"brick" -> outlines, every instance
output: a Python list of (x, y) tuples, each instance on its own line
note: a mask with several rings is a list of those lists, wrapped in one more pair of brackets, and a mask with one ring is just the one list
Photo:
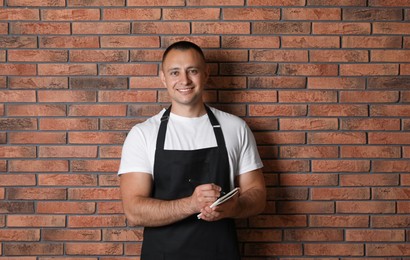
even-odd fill
[(77, 161), (71, 161), (71, 167), (72, 171), (79, 172), (85, 171), (90, 172), (116, 172), (119, 166), (119, 161), (117, 160), (79, 160)]
[(9, 28), (8, 23), (0, 23), (0, 35), (3, 34), (8, 34), (8, 32)]
[(373, 171), (376, 172), (408, 172), (410, 168), (410, 162), (409, 162), (405, 160), (401, 161), (402, 160), (392, 160), (388, 161), (387, 160), (383, 161), (377, 161), (373, 162)]
[[(95, 203), (93, 202), (46, 202), (40, 201), (38, 202), (37, 203), (37, 211), (35, 211), (39, 214), (91, 214), (95, 213), (96, 207)], [(61, 185), (65, 185), (67, 184), (63, 184)], [(44, 233), (43, 236), (45, 235)]]
[(370, 23), (359, 23), (361, 22), (354, 23), (350, 23), (346, 22), (342, 23), (328, 23), (314, 22), (313, 25), (312, 30), (313, 34), (334, 34), (341, 35), (362, 34), (370, 34)]
[(75, 34), (129, 34), (131, 29), (130, 23), (126, 22), (73, 22), (72, 25), (72, 33)]
[(248, 0), (248, 5), (251, 6), (304, 6), (305, 4), (305, 0), (280, 0), (272, 2), (273, 1), (267, 0)]
[(64, 146), (43, 146), (39, 147), (39, 157), (54, 158), (59, 158), (57, 157), (65, 158), (63, 157), (80, 158), (84, 157), (89, 158), (96, 158), (97, 156), (97, 147), (95, 146), (70, 146), (66, 145)]
[(333, 213), (334, 211), (334, 206), (333, 202), (315, 202), (307, 201), (309, 202), (289, 201), (285, 202), (281, 201), (277, 201), (277, 212), (283, 214), (316, 214)]
[(98, 213), (101, 214), (124, 214), (123, 206), (121, 201), (117, 201), (119, 202), (99, 202), (97, 203), (98, 207)]
[(219, 92), (219, 101), (223, 103), (247, 102), (277, 102), (277, 92), (275, 91), (222, 91), (224, 92)]
[(279, 76), (273, 77), (265, 76), (267, 77), (249, 77), (248, 80), (248, 87), (253, 88), (258, 89), (256, 88), (269, 89), (273, 87), (271, 86), (275, 86), (275, 88), (289, 88), (293, 89), (298, 88), (302, 89), (306, 87), (306, 78), (300, 77), (283, 77)]
[(399, 176), (395, 174), (344, 174), (340, 176), (340, 185), (343, 186), (397, 186), (399, 183)]
[(263, 130), (263, 131), (270, 130), (276, 130), (278, 129), (277, 124), (278, 126), (278, 120), (274, 118), (267, 118), (269, 119), (263, 118), (248, 118), (244, 120), (246, 121), (246, 122), (251, 129), (252, 131)]
[(192, 33), (197, 34), (250, 34), (250, 23), (246, 22), (192, 22)]
[(100, 67), (100, 75), (111, 76), (129, 75), (130, 76), (142, 75), (146, 76), (151, 75), (157, 75), (158, 67), (156, 64), (101, 64)]
[(156, 115), (157, 113), (161, 112), (162, 109), (165, 109), (160, 105), (144, 105), (146, 104), (140, 105), (135, 105), (131, 104), (133, 105), (129, 105), (128, 114), (131, 116), (143, 116), (147, 117)]
[(100, 18), (100, 10), (96, 9), (43, 9), (45, 10), (41, 10), (41, 16), (42, 20), (47, 21), (80, 21), (99, 20)]
[(125, 6), (125, 0), (112, 0), (108, 1), (104, 0), (90, 0), (86, 1), (80, 0), (67, 0), (67, 6), (81, 7), (84, 6), (94, 6), (98, 7), (103, 6), (107, 7), (116, 6)]
[(395, 213), (395, 202), (391, 202), (369, 201), (358, 201), (360, 202), (352, 201), (348, 201), (343, 202), (336, 202), (336, 212), (346, 214), (346, 213), (363, 214), (382, 214)]
[(394, 75), (398, 75), (399, 71), (398, 65), (396, 64), (341, 64), (340, 67), (340, 75), (345, 76), (367, 76)]
[[(131, 21), (140, 20), (159, 20), (161, 17), (161, 10), (152, 8), (148, 9), (128, 8), (116, 8), (114, 9), (103, 9), (103, 19), (106, 20), (133, 20)], [(166, 9), (164, 9), (164, 15)]]
[(366, 200), (370, 199), (370, 189), (368, 188), (315, 188), (311, 189), (311, 196), (312, 200)]
[(282, 15), (282, 19), (285, 20), (340, 20), (341, 18), (341, 9), (339, 8), (285, 8), (287, 9), (283, 9)]
[(339, 48), (340, 46), (340, 38), (337, 36), (282, 36), (282, 48), (335, 48)]
[(107, 215), (109, 216), (69, 216), (68, 221), (68, 227), (71, 228), (81, 228), (85, 227), (89, 228), (94, 227), (124, 227), (125, 225), (125, 216)]
[(265, 162), (264, 160), (265, 168), (266, 172), (282, 172), (280, 173), (289, 172), (307, 172), (309, 169), (309, 162), (306, 160), (266, 160)]
[(253, 28), (252, 33), (257, 34), (309, 34), (310, 32), (310, 23), (304, 22), (254, 22), (253, 24)]
[(342, 48), (368, 48), (372, 49), (385, 48), (401, 48), (402, 42), (402, 37), (400, 36), (343, 36), (342, 39)]
[(249, 105), (249, 115), (252, 116), (305, 116), (307, 113), (307, 106), (303, 105), (283, 105), (279, 104), (281, 105)]
[[(163, 12), (162, 17), (165, 20), (219, 20), (220, 18), (221, 12), (219, 8), (190, 8), (178, 9), (166, 8), (161, 12)], [(224, 16), (225, 20), (232, 20), (225, 17)], [(153, 20), (155, 19), (151, 19), (149, 20)], [(242, 19), (240, 20), (244, 20), (246, 19)]]
[(410, 50), (374, 50), (372, 51), (371, 52), (371, 58), (372, 62), (407, 62), (410, 58)]
[(365, 228), (369, 227), (369, 216), (361, 215), (312, 215), (311, 217), (310, 215), (309, 226), (312, 227), (328, 227), (359, 228)]
[(327, 50), (311, 50), (310, 53), (310, 61), (313, 62), (340, 62), (338, 63), (347, 62), (368, 62), (369, 60), (369, 56), (367, 51), (363, 50), (331, 50), (333, 51)]
[[(246, 77), (238, 76), (239, 77), (234, 76), (232, 77), (212, 77), (208, 79), (207, 85), (207, 89), (215, 89), (219, 90), (224, 89), (245, 89), (247, 84), (247, 80)], [(131, 81), (132, 83), (132, 78)]]
[(294, 256), (301, 256), (302, 254), (302, 250), (301, 245), (295, 244), (285, 244), (263, 243), (246, 243), (245, 246), (244, 251), (246, 255), (252, 255), (256, 256), (260, 255), (262, 256), (267, 254), (272, 255)]
[(70, 53), (70, 61), (75, 62), (127, 62), (128, 60), (128, 51), (122, 50), (72, 50)]
[(128, 0), (127, 2), (127, 6), (161, 6), (159, 7), (168, 6), (185, 6), (185, 0), (158, 0), (154, 1), (138, 0)]
[(15, 146), (5, 146), (7, 147), (2, 147), (2, 149), (0, 152), (0, 158), (35, 158), (36, 156), (36, 149), (35, 147)]
[(293, 229), (288, 229), (284, 231), (284, 241), (292, 241), (290, 242), (297, 241), (343, 241), (343, 234), (342, 230), (330, 229), (311, 229), (307, 230)]
[(66, 114), (66, 109), (65, 105), (8, 105), (8, 115), (11, 116), (65, 116)]
[(139, 48), (150, 47), (148, 48), (156, 47), (160, 47), (159, 44), (159, 37), (157, 36), (101, 36), (101, 47), (104, 48)]
[(46, 229), (42, 230), (42, 237), (44, 241), (54, 241), (52, 242), (59, 241), (100, 241), (101, 239), (101, 231), (99, 230), (83, 229), (76, 230), (62, 229)]
[(35, 215), (37, 216), (31, 215), (9, 215), (7, 221), (7, 226), (10, 227), (64, 227), (65, 225), (65, 216), (51, 215)]
[(384, 216), (372, 216), (371, 219), (371, 226), (374, 228), (407, 228), (410, 222), (410, 219), (408, 215), (394, 215), (386, 216), (388, 215)]
[(366, 6), (367, 4), (366, 0), (307, 0), (307, 6)]
[(311, 106), (310, 104), (309, 115), (312, 116), (335, 116), (339, 117), (352, 116), (368, 116), (368, 110), (367, 105), (346, 105), (342, 104), (322, 105), (312, 104)]
[(103, 146), (99, 148), (100, 159), (101, 158), (120, 158), (121, 156), (121, 154), (122, 146)]
[(307, 83), (309, 89), (363, 89), (365, 88), (366, 80), (363, 78), (337, 77), (339, 78), (331, 77), (309, 77)]
[(18, 102), (35, 102), (36, 100), (35, 91), (29, 90), (0, 90), (0, 99), (4, 102), (11, 102), (9, 103)]
[(81, 132), (70, 132), (68, 138), (69, 136), (69, 143), (72, 144), (123, 144), (124, 141), (126, 136), (124, 133), (112, 133), (106, 132), (100, 133), (102, 132), (89, 132), (85, 133)]
[(36, 229), (25, 230), (17, 229), (10, 229), (6, 230), (1, 230), (0, 233), (0, 240), (5, 242), (11, 241), (9, 242), (18, 241), (39, 241), (40, 239), (40, 230)]
[(67, 48), (71, 49), (80, 48), (99, 48), (99, 40), (98, 36), (43, 36), (39, 37), (39, 47), (42, 48)]
[(346, 230), (346, 241), (361, 242), (365, 241), (372, 242), (380, 242), (384, 241), (389, 242), (397, 241), (397, 242), (406, 240), (405, 239), (405, 233), (401, 230)]
[(155, 102), (156, 100), (156, 92), (154, 91), (150, 91), (138, 90), (136, 91), (99, 91), (98, 95), (98, 100), (101, 102), (128, 102), (126, 103), (133, 102)]
[(128, 80), (125, 78), (108, 78), (86, 77), (82, 77), (76, 78), (72, 77), (74, 78), (70, 78), (70, 89), (81, 89), (79, 90), (86, 89), (127, 89), (128, 87)]
[(36, 66), (35, 64), (15, 64), (9, 63), (7, 64), (0, 64), (0, 75), (11, 76), (15, 76), (13, 75), (19, 76), (23, 76), (36, 75), (37, 71)]
[(226, 20), (279, 20), (280, 18), (280, 9), (272, 8), (224, 8), (223, 11), (223, 19)]
[(191, 30), (189, 22), (140, 22), (136, 23), (132, 23), (132, 34), (156, 34), (154, 35), (163, 34), (189, 34)]
[(67, 89), (68, 87), (68, 78), (64, 77), (9, 77), (9, 88), (12, 89), (36, 89), (34, 90), (43, 89)]
[(94, 91), (82, 91), (78, 90), (74, 91), (50, 91), (46, 90), (48, 91), (39, 91), (38, 94), (38, 101), (41, 102), (96, 102), (96, 92)]
[(401, 214), (405, 213), (403, 214), (408, 214), (410, 211), (410, 203), (405, 201), (398, 201), (397, 204), (397, 213)]
[(339, 153), (338, 152), (338, 148), (329, 146), (328, 147), (324, 146), (319, 146), (321, 147), (315, 146), (284, 146), (280, 147), (280, 157), (283, 158), (337, 158)]
[[(35, 175), (31, 174), (21, 174), (15, 175), (17, 174), (1, 174), (0, 177), (0, 185), (3, 186), (32, 186), (36, 185), (36, 179)], [(19, 176), (18, 177), (18, 178), (15, 177)]]
[(7, 80), (6, 82), (6, 77), (1, 77), (0, 75), (0, 89), (2, 89), (6, 88)]
[[(0, 213), (5, 214), (11, 214), (34, 213), (34, 203), (32, 202), (10, 202), (6, 201), (4, 202), (0, 201)], [(0, 232), (0, 238), (1, 236), (1, 230)]]
[(372, 189), (373, 199), (382, 200), (406, 200), (410, 191), (410, 189), (408, 188), (390, 188), (385, 187), (381, 188), (374, 188)]
[(351, 102), (356, 103), (396, 103), (399, 101), (399, 92), (395, 91), (341, 91), (340, 94), (340, 102), (349, 103)]
[(324, 161), (320, 160), (312, 160), (312, 171), (315, 172), (369, 172), (370, 168), (370, 161), (366, 160), (328, 160)]
[(410, 253), (410, 247), (409, 245), (405, 243), (400, 243), (402, 244), (368, 244), (366, 245), (366, 249), (367, 255), (372, 256), (390, 256), (388, 257), (397, 256), (408, 256)]
[(307, 62), (308, 60), (308, 53), (307, 51), (299, 50), (251, 50), (250, 53), (250, 61), (260, 61), (281, 62)]
[(338, 66), (335, 64), (279, 64), (278, 73), (279, 75), (283, 75), (288, 76), (288, 75), (299, 76), (334, 76), (338, 75)]
[(65, 1), (63, 0), (46, 0), (42, 1), (28, 0), (9, 0), (7, 4), (9, 5), (7, 6), (23, 6), (27, 7), (34, 6), (52, 7), (65, 6)]
[(25, 22), (17, 22), (10, 25), (10, 33), (13, 34), (29, 34), (38, 35), (59, 34), (70, 34), (70, 23), (62, 22), (29, 22), (31, 23)]
[(42, 118), (44, 119), (40, 119), (40, 129), (43, 130), (97, 130), (98, 128), (98, 119), (82, 118), (66, 118), (58, 119), (46, 118)]
[(343, 130), (399, 130), (400, 128), (400, 120), (398, 119), (379, 119), (375, 118), (363, 119), (358, 119), (349, 118), (345, 119), (342, 119), (341, 122), (341, 127), (339, 127)]
[(38, 181), (39, 185), (46, 186), (59, 186), (63, 185), (68, 186), (96, 186), (97, 184), (97, 176), (88, 174), (63, 174), (59, 173), (61, 174), (40, 174), (38, 177)]
[(374, 8), (355, 8), (353, 9), (347, 8), (343, 10), (343, 20), (364, 21), (369, 21), (390, 20), (388, 21), (397, 20), (402, 20), (402, 11), (399, 9)]
[(309, 103), (316, 102), (336, 102), (337, 97), (336, 96), (336, 92), (332, 91), (280, 91), (279, 94), (279, 102), (282, 103), (302, 103), (311, 102)]
[(155, 61), (157, 62), (161, 61), (163, 52), (158, 50), (131, 50), (131, 52), (130, 57), (131, 55), (130, 61), (132, 62), (151, 61)]
[(372, 78), (369, 78), (368, 83), (368, 88), (371, 89), (389, 89), (387, 90), (398, 89), (402, 90), (405, 89), (410, 89), (410, 80), (409, 78), (395, 77), (376, 77)]
[(248, 61), (248, 52), (245, 50), (209, 50), (205, 51), (205, 58), (207, 62), (244, 62)]
[(338, 244), (333, 243), (331, 244), (305, 244), (304, 251), (306, 256), (363, 256), (364, 254), (364, 248), (363, 244), (351, 244), (353, 243), (345, 244), (340, 243)]
[(305, 143), (305, 135), (301, 133), (283, 132), (284, 131), (280, 132), (276, 132), (268, 133), (270, 132), (261, 133), (257, 132), (254, 134), (256, 140), (258, 144), (276, 144), (274, 145), (281, 144), (301, 144)]
[(199, 36), (191, 36), (188, 35), (184, 36), (167, 36), (161, 37), (162, 39), (162, 45), (163, 47), (167, 47), (171, 45), (172, 43), (183, 40), (188, 41), (195, 43), (203, 48), (219, 48), (220, 46), (220, 37), (218, 36), (207, 35)]
[(37, 130), (37, 121), (36, 119), (24, 118), (2, 118), (4, 119), (0, 119), (0, 130)]
[(126, 109), (127, 109), (126, 105), (71, 105), (69, 106), (68, 115), (71, 116), (100, 116), (98, 117), (105, 116), (126, 116)]
[(410, 105), (399, 105), (401, 106), (395, 105), (375, 105), (370, 107), (370, 115), (373, 116), (398, 116), (405, 117), (409, 115), (410, 111)]
[(123, 229), (107, 229), (103, 230), (103, 240), (106, 241), (128, 241), (132, 242), (137, 241), (142, 241), (143, 237), (143, 234), (142, 229), (135, 229), (131, 230)]
[(333, 174), (281, 174), (279, 177), (279, 181), (282, 187), (283, 186), (336, 186), (338, 183), (338, 176)]
[(52, 160), (47, 161), (37, 160), (12, 160), (14, 161), (9, 161), (9, 168), (10, 172), (40, 172), (63, 172), (68, 171), (68, 162), (63, 160)]
[(123, 253), (123, 244), (117, 243), (109, 243), (105, 242), (103, 243), (66, 243), (65, 248), (66, 253), (69, 255), (99, 255), (97, 256), (106, 255), (122, 255)]
[(8, 198), (10, 199), (25, 200), (58, 200), (65, 199), (66, 195), (66, 191), (65, 189), (51, 188), (29, 188), (25, 187), (27, 188), (9, 188), (8, 193)]
[(238, 36), (222, 36), (222, 47), (225, 48), (275, 48), (279, 48), (279, 37), (277, 36), (247, 36), (245, 35), (240, 37)]
[(375, 22), (373, 25), (373, 34), (410, 34), (410, 29), (405, 23), (395, 22)]
[(410, 75), (410, 66), (407, 64), (400, 64), (400, 75)]
[(267, 191), (267, 199), (270, 200), (306, 200), (308, 197), (308, 192), (307, 188), (291, 188), (293, 189), (285, 188), (268, 188)]
[(408, 0), (384, 0), (386, 1), (380, 0), (369, 0), (369, 6), (373, 6), (390, 7), (397, 7), (404, 6), (408, 5)]
[(401, 152), (400, 147), (384, 146), (347, 146), (345, 147), (341, 147), (341, 157), (344, 158), (400, 158), (401, 156)]
[(75, 75), (79, 76), (80, 75), (85, 75), (83, 76), (92, 75), (97, 75), (97, 64), (38, 64), (38, 74), (40, 75), (44, 75), (48, 76), (53, 75), (62, 75), (60, 76), (69, 75), (73, 76)]
[(66, 133), (62, 133), (50, 132), (43, 131), (41, 132), (35, 132), (37, 133), (29, 132), (17, 132), (13, 133), (13, 132), (9, 133), (9, 142), (12, 144), (65, 144), (66, 142)]
[(224, 63), (220, 65), (220, 73), (223, 75), (236, 75), (234, 76), (241, 75), (270, 75), (275, 72), (277, 68), (277, 64), (259, 63), (229, 63)]
[(8, 9), (4, 9), (0, 10), (0, 20), (11, 21), (16, 21), (31, 20), (35, 21), (40, 19), (39, 13), (39, 9), (31, 9), (11, 8), (6, 8)]
[(59, 255), (63, 254), (64, 250), (63, 245), (62, 243), (49, 243), (51, 244), (43, 243), (8, 243), (8, 244), (4, 246), (4, 254), (8, 256), (10, 256), (17, 255), (15, 256), (27, 255), (44, 256), (44, 255), (48, 256), (53, 255)]

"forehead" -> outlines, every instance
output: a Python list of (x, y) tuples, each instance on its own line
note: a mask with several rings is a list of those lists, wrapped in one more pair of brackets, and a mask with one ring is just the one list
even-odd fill
[(165, 67), (172, 66), (181, 65), (195, 66), (197, 67), (205, 64), (205, 62), (203, 58), (196, 50), (192, 49), (174, 49), (170, 51), (169, 51), (162, 65)]

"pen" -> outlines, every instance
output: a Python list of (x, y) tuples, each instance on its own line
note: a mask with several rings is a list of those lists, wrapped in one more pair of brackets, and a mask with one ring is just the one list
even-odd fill
[[(202, 182), (194, 179), (189, 178), (191, 179), (188, 179), (188, 183), (189, 182), (193, 184), (199, 185), (206, 184)], [(222, 196), (226, 194), (226, 192), (222, 191), (220, 192), (220, 196)]]

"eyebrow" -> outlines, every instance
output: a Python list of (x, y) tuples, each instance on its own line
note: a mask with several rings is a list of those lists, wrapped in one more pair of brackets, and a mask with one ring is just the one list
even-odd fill
[[(179, 67), (173, 67), (167, 70), (168, 71), (172, 71), (181, 70), (181, 68)], [(192, 69), (197, 69), (200, 67), (196, 66), (189, 66), (187, 69), (187, 70)]]

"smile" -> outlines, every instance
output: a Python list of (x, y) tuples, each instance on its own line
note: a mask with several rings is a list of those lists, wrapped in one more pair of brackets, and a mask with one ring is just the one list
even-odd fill
[(195, 88), (193, 87), (189, 88), (177, 89), (178, 92), (186, 93), (191, 91)]

